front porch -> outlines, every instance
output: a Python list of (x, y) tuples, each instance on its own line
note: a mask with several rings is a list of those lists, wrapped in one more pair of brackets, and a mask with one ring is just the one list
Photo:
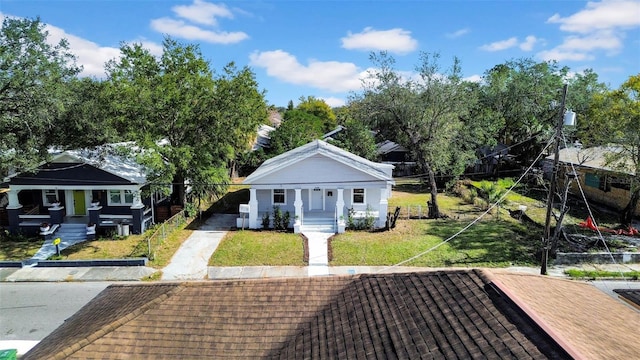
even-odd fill
[[(9, 230), (14, 233), (21, 233), (27, 235), (41, 235), (50, 238), (62, 224), (84, 224), (87, 228), (87, 234), (93, 235), (98, 231), (106, 232), (111, 230), (115, 231), (120, 235), (131, 233), (140, 234), (152, 224), (152, 210), (139, 197), (138, 192), (132, 196), (133, 201), (129, 204), (112, 204), (113, 197), (108, 197), (110, 190), (59, 190), (48, 198), (44, 190), (18, 189), (9, 193), (9, 204), (6, 209), (8, 214)], [(71, 199), (67, 199), (66, 193), (73, 193), (83, 195)], [(122, 231), (123, 227), (129, 231)], [(69, 203), (72, 207), (66, 207)]]

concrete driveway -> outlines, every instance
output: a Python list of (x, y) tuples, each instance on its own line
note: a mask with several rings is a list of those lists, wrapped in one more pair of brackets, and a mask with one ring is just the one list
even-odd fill
[(236, 225), (237, 214), (213, 214), (208, 220), (185, 241), (174, 255), (168, 265), (163, 269), (162, 280), (203, 280), (207, 275), (207, 267), (209, 259), (229, 229)]

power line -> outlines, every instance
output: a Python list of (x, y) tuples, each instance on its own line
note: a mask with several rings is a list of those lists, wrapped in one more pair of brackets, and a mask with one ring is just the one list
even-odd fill
[(430, 252), (447, 243), (471, 227), (479, 221), (495, 207), (504, 200), (504, 199), (522, 180), (533, 167), (541, 157), (546, 149), (552, 144), (553, 136), (547, 144), (527, 169), (509, 189), (501, 197), (476, 219), (472, 221), (456, 233), (445, 240), (422, 252), (398, 263), (381, 269), (376, 272), (380, 272), (399, 266), (423, 256)]

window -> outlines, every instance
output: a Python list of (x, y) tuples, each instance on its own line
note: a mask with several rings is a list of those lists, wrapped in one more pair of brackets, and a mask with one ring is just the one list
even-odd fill
[(284, 189), (274, 189), (273, 192), (273, 204), (286, 204), (286, 194)]
[(352, 203), (355, 204), (364, 204), (365, 202), (365, 190), (363, 189), (353, 189), (353, 196)]
[(606, 192), (610, 191), (611, 187), (611, 183), (606, 175), (601, 176), (591, 173), (587, 173), (585, 176), (585, 184), (590, 187), (597, 188), (602, 191)]
[(43, 191), (43, 203), (46, 207), (46, 205), (51, 205), (54, 203), (58, 202), (57, 195), (57, 191), (53, 189), (48, 189)]
[(110, 206), (129, 205), (133, 205), (133, 192), (129, 190), (109, 190), (108, 205)]

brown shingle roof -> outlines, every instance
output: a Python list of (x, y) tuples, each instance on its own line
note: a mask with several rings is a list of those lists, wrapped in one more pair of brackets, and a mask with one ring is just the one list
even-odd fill
[(498, 271), (493, 271), (493, 283), (507, 290), (511, 296), (521, 301), (525, 309), (531, 311), (535, 317), (550, 329), (560, 341), (564, 342), (575, 352), (577, 357), (589, 359), (628, 359), (637, 358), (640, 353), (640, 343), (637, 338), (640, 327), (640, 314), (602, 292), (592, 285), (582, 282), (531, 275), (502, 273)]
[(470, 270), (401, 274), (360, 275), (345, 277), (220, 281), (174, 284), (111, 285), (27, 354), (23, 359), (56, 358), (183, 358), (187, 359), (208, 358), (338, 358), (342, 359), (397, 358), (433, 358), (438, 359), (499, 358), (525, 359), (566, 358), (566, 354), (488, 285), (488, 280), (481, 272)]
[(638, 289), (614, 289), (613, 291), (616, 293), (623, 299), (631, 305), (635, 307), (640, 310), (640, 290)]

